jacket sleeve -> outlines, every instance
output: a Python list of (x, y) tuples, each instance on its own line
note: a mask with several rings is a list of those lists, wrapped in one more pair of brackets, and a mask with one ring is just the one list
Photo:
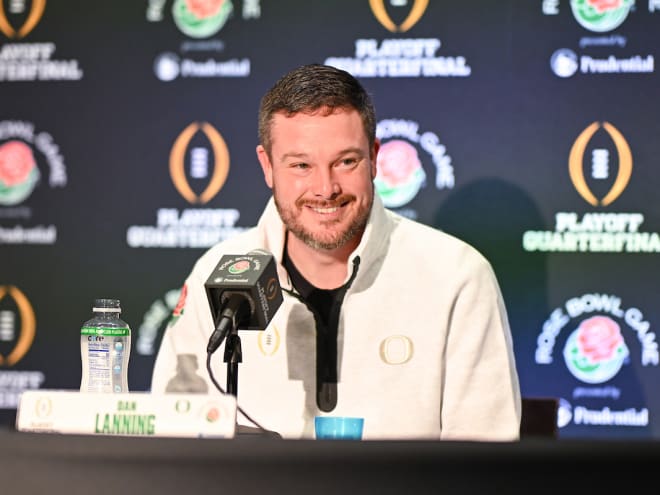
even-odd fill
[(518, 440), (519, 436), (521, 405), (519, 385), (513, 351), (512, 338), (502, 294), (492, 268), (485, 258), (477, 257), (469, 278), (463, 280), (458, 290), (450, 316), (450, 329), (447, 339), (443, 401), (441, 410), (442, 438), (451, 439), (500, 441)]

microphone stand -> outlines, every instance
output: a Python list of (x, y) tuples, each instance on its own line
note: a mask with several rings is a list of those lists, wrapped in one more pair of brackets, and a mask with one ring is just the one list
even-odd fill
[(216, 320), (215, 329), (210, 338), (207, 347), (207, 353), (212, 354), (225, 339), (224, 362), (227, 363), (227, 384), (226, 393), (230, 394), (237, 397), (238, 376), (238, 365), (242, 360), (242, 351), (240, 339), (238, 335), (239, 326), (243, 325), (248, 322), (250, 311), (249, 304), (245, 296), (237, 295), (232, 295), (227, 301), (223, 302), (223, 307)]
[[(224, 393), (231, 394), (237, 399), (238, 387), (238, 364), (242, 362), (242, 348), (240, 338), (238, 334), (239, 326), (243, 324), (243, 319), (235, 317), (235, 312), (229, 313), (234, 316), (230, 317), (226, 314), (221, 314), (219, 320), (207, 346), (207, 368), (214, 384)], [(214, 379), (210, 364), (211, 355), (219, 346), (224, 340), (225, 344), (224, 359), (227, 367), (226, 388), (224, 392)], [(237, 424), (237, 435), (248, 436), (265, 436), (281, 438), (279, 433), (265, 429), (255, 421), (237, 406), (239, 411), (250, 421), (256, 425), (256, 428), (243, 425)]]
[(226, 339), (224, 354), (224, 362), (227, 363), (226, 389), (227, 393), (237, 397), (238, 391), (238, 364), (242, 362), (242, 348), (237, 326), (232, 325), (230, 332)]

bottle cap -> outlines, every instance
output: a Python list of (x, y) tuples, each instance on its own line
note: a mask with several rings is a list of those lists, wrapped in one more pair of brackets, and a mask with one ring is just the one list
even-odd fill
[(99, 298), (94, 300), (93, 311), (98, 312), (120, 312), (120, 299)]

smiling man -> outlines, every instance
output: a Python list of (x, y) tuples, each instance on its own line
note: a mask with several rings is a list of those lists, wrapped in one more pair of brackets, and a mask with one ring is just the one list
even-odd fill
[(264, 172), (266, 183), (272, 188), (275, 205), (289, 233), (287, 251), (289, 258), (311, 284), (321, 289), (333, 289), (340, 286), (346, 278), (347, 266), (346, 262), (350, 254), (358, 245), (367, 223), (373, 202), (374, 193), (373, 180), (376, 174), (376, 154), (379, 145), (365, 134), (359, 113), (353, 109), (324, 107), (290, 116), (280, 112), (273, 114), (268, 139), (263, 140), (271, 144), (268, 151), (262, 144), (257, 147), (257, 154)]
[[(493, 271), (488, 261), (475, 249), (459, 239), (388, 211), (374, 191), (379, 143), (375, 136), (375, 112), (370, 98), (358, 81), (347, 72), (328, 66), (313, 64), (297, 68), (282, 77), (264, 96), (260, 105), (257, 156), (273, 195), (256, 227), (210, 249), (198, 260), (187, 279), (177, 311), (165, 333), (153, 371), (152, 392), (214, 392), (210, 376), (198, 366), (206, 360), (206, 346), (214, 325), (203, 285), (223, 254), (241, 254), (260, 248), (273, 252), (285, 300), (264, 332), (242, 332), (239, 406), (249, 415), (247, 419), (286, 438), (314, 438), (314, 417), (332, 415), (364, 418), (364, 439), (406, 439), (517, 440), (520, 422), (520, 392), (505, 306)], [(211, 367), (218, 382), (226, 376), (226, 364), (219, 358)]]

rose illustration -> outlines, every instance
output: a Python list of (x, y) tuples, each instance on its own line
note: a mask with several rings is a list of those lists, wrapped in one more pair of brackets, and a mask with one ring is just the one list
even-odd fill
[(179, 299), (176, 306), (173, 311), (173, 316), (179, 316), (183, 314), (183, 310), (185, 303), (187, 295), (187, 286), (188, 285), (184, 284), (181, 290), (180, 294)]
[(224, 0), (185, 0), (185, 3), (188, 10), (198, 18), (201, 19), (207, 18), (217, 14), (222, 6)]
[(579, 326), (569, 337), (564, 348), (564, 356), (568, 369), (577, 378), (588, 383), (601, 383), (613, 377), (620, 369), (629, 353), (618, 324), (607, 316), (598, 315), (584, 320)]
[(37, 166), (31, 150), (26, 144), (20, 141), (12, 140), (0, 146), (0, 180), (8, 187), (19, 184), (27, 180), (31, 171)]
[(184, 308), (187, 296), (187, 286), (188, 285), (184, 284), (181, 289), (178, 301), (175, 307), (172, 312), (171, 316), (168, 322), (168, 326), (171, 326), (175, 324), (184, 312)]
[(172, 6), (172, 11), (173, 19), (178, 28), (185, 34), (195, 38), (202, 38), (211, 36), (218, 32), (224, 25), (233, 11), (233, 3), (229, 0), (175, 0)]
[(596, 32), (605, 32), (616, 28), (624, 22), (634, 4), (634, 0), (571, 0), (570, 4), (574, 16), (578, 23), (588, 30)]
[(426, 176), (417, 152), (414, 146), (403, 140), (392, 140), (385, 143), (380, 147), (377, 158), (377, 175), (374, 182), (377, 190), (384, 202), (385, 206), (394, 207), (402, 206), (413, 199), (423, 184)]
[(15, 140), (11, 140), (0, 146), (0, 204), (10, 205), (19, 203), (30, 195), (37, 183), (40, 175), (32, 150), (29, 146), (21, 141)]
[(211, 407), (207, 412), (206, 416), (206, 420), (209, 422), (215, 422), (220, 418), (220, 414), (219, 410), (215, 407)]
[(609, 10), (613, 10), (618, 8), (622, 6), (623, 2), (622, 0), (587, 0), (587, 4), (594, 8), (598, 13), (602, 13)]
[(233, 274), (239, 274), (244, 272), (250, 269), (250, 262), (246, 260), (241, 260), (231, 265), (228, 269), (229, 272)]
[(619, 325), (610, 318), (603, 316), (595, 316), (582, 322), (579, 326), (577, 340), (580, 351), (590, 362), (595, 363), (611, 359), (615, 356), (617, 348), (623, 344), (623, 338), (620, 332)]

